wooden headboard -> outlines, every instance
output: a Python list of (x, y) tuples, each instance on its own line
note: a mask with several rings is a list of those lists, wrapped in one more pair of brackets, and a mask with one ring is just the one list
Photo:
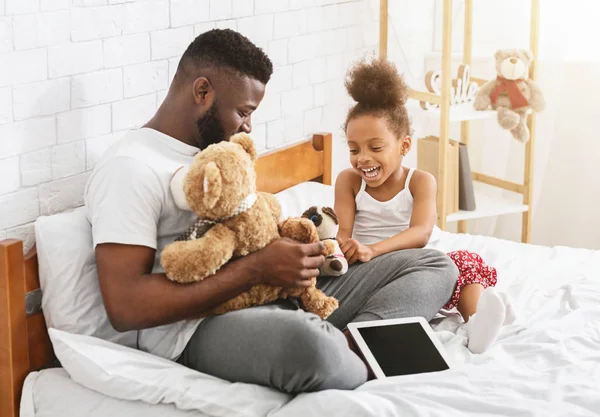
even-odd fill
[[(34, 247), (27, 255), (23, 256), (23, 242), (12, 239), (0, 241), (0, 417), (17, 417), (19, 413), (20, 398), (23, 382), (28, 373), (52, 365), (55, 358), (39, 302), (41, 294), (38, 273), (37, 255)], [(297, 184), (308, 181), (316, 181), (331, 185), (332, 137), (331, 133), (318, 133), (310, 140), (261, 155), (256, 163), (257, 186), (260, 191), (276, 193)]]

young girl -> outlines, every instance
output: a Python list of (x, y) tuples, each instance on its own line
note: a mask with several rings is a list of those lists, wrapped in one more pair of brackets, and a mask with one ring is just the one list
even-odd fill
[[(412, 248), (421, 248), (427, 245), (437, 220), (436, 207), (436, 181), (430, 173), (401, 166), (403, 158), (411, 148), (408, 114), (405, 105), (407, 86), (392, 64), (382, 59), (371, 62), (361, 61), (350, 69), (345, 85), (351, 97), (357, 102), (348, 113), (345, 126), (352, 168), (339, 173), (335, 187), (335, 210), (339, 218), (338, 241), (349, 263), (366, 262), (378, 256), (394, 251)], [(479, 255), (465, 251), (457, 251), (449, 254), (459, 269), (460, 274), (454, 295), (444, 309), (457, 308), (467, 324), (468, 348), (475, 353), (482, 353), (493, 343), (506, 319), (514, 319), (505, 298), (493, 290), (496, 283), (496, 270), (485, 264)]]

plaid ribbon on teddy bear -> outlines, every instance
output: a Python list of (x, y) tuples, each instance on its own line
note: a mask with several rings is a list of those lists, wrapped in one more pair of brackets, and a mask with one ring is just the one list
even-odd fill
[(254, 205), (257, 199), (257, 195), (253, 193), (244, 198), (231, 216), (214, 221), (205, 219), (198, 218), (193, 225), (188, 228), (182, 235), (178, 237), (175, 241), (186, 241), (199, 239), (201, 237), (217, 224), (234, 217), (247, 211)]

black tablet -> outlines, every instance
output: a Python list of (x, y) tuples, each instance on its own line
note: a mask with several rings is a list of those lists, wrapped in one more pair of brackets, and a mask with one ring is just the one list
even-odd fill
[(358, 346), (377, 378), (441, 371), (450, 369), (450, 360), (442, 345), (436, 337), (429, 323), (422, 317), (395, 319), (350, 323), (348, 328)]

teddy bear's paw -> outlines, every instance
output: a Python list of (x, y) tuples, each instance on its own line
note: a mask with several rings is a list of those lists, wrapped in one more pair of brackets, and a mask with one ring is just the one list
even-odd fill
[(315, 288), (309, 288), (301, 295), (301, 300), (305, 310), (316, 314), (323, 319), (325, 319), (338, 308), (339, 304), (337, 298), (326, 296), (322, 291)]
[(334, 242), (335, 241), (329, 240), (324, 240), (323, 242), (324, 246), (322, 251), (321, 253), (325, 258), (334, 254), (336, 249)]
[(485, 95), (477, 95), (474, 100), (473, 105), (476, 110), (486, 110), (491, 104), (491, 100), (489, 96)]
[(503, 107), (497, 109), (497, 117), (499, 125), (504, 129), (509, 130), (516, 128), (519, 123), (521, 118), (519, 114), (509, 109)]
[(317, 313), (323, 320), (327, 319), (339, 306), (338, 300), (332, 297), (327, 297), (323, 302), (319, 309)]
[(530, 133), (528, 128), (525, 124), (521, 123), (511, 130), (511, 133), (514, 138), (520, 142), (525, 143), (530, 139)]

